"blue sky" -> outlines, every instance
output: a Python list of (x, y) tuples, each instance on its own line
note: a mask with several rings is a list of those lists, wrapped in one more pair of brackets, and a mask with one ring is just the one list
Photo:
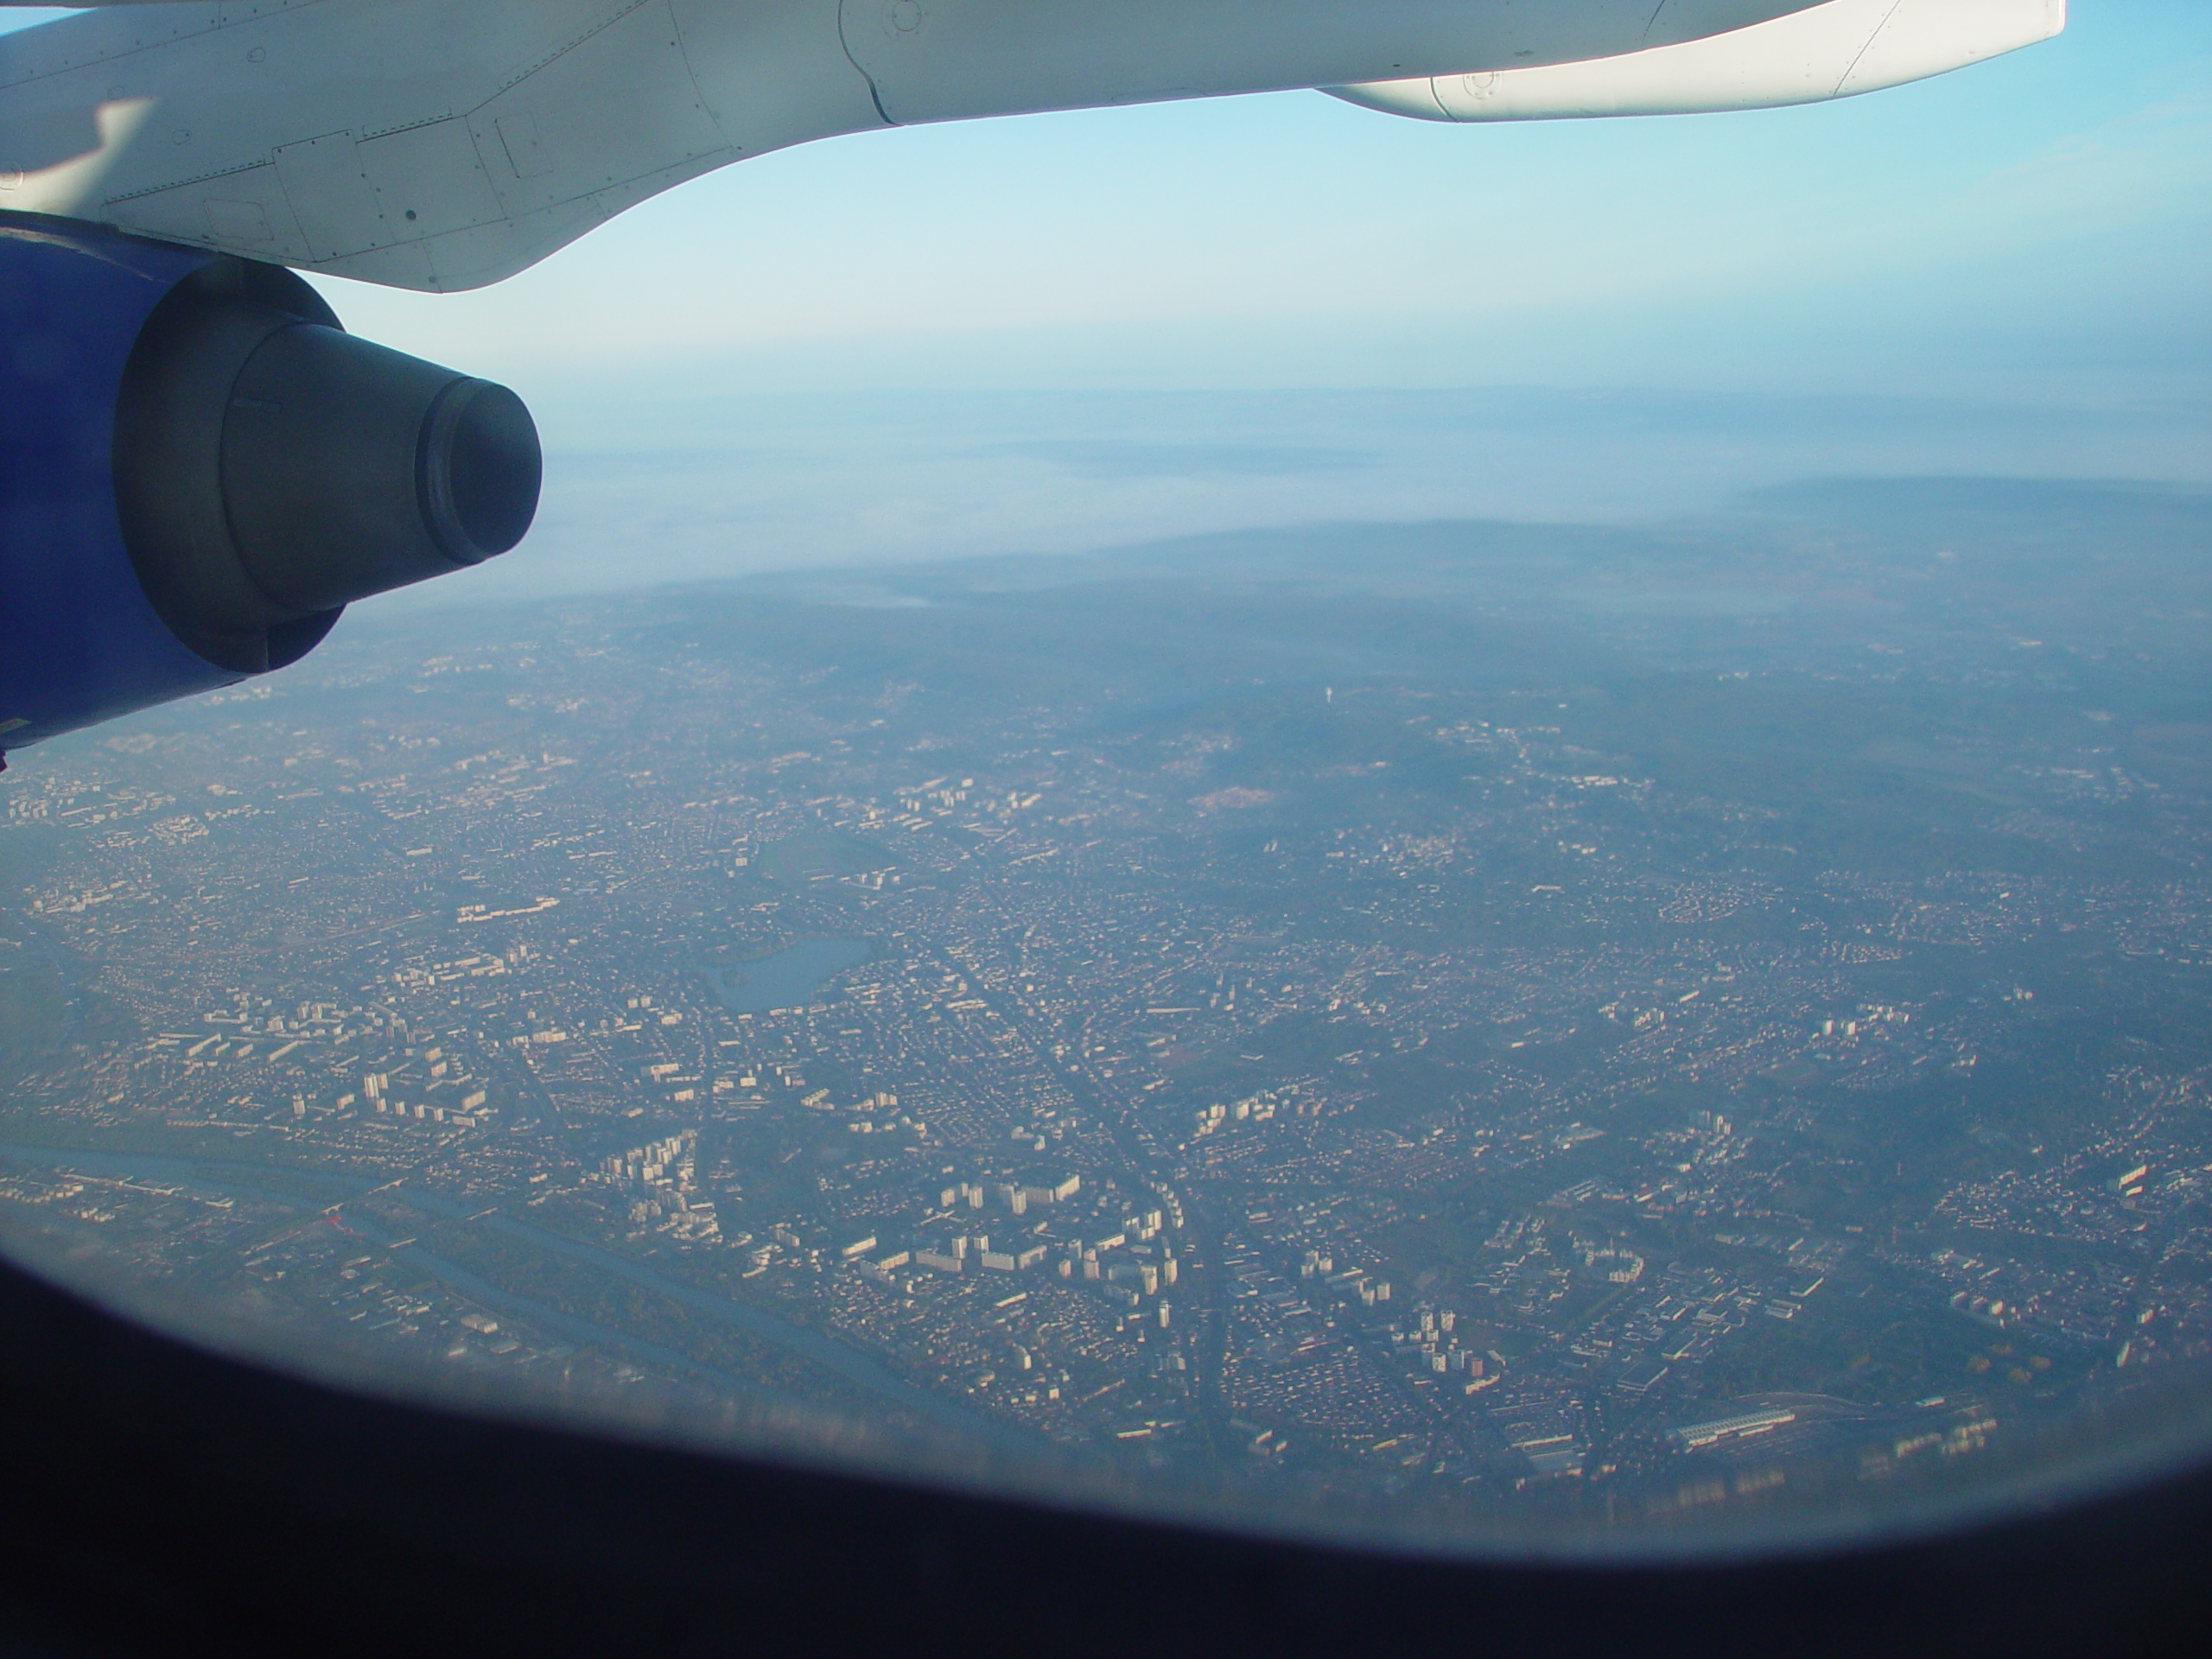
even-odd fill
[(552, 455), (545, 509), (525, 553), (428, 591), (440, 601), (884, 557), (1071, 548), (1256, 524), (1467, 515), (1622, 518), (1707, 509), (1738, 489), (1815, 473), (1974, 473), (2212, 479), (2212, 6), (2202, 0), (2078, 0), (2059, 40), (1935, 80), (1830, 105), (1730, 115), (1460, 128), (1395, 118), (1305, 92), (856, 135), (741, 163), (645, 204), (518, 278), (471, 296), (423, 296), (323, 283), (357, 332), (514, 384), (537, 411)]
[(1389, 118), (1306, 93), (860, 134), (745, 162), (646, 204), (528, 274), (480, 296), (423, 301), (334, 289), (355, 326), (521, 372), (620, 363), (626, 375), (736, 366), (748, 385), (1681, 385), (2112, 397), (2204, 393), (2212, 354), (2212, 8), (2197, 0), (2078, 0), (2061, 39), (1936, 80), (1824, 107), (1715, 116), (1459, 128)]

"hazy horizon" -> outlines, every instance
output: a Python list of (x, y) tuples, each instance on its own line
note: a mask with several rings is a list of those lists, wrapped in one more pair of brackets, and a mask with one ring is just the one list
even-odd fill
[(1215, 532), (1339, 523), (1472, 518), (1627, 524), (1727, 512), (1745, 493), (1820, 478), (1938, 476), (2212, 485), (2212, 412), (2182, 404), (2089, 408), (1920, 398), (1518, 388), (1453, 391), (813, 394), (549, 398), (537, 410), (548, 448), (547, 484), (537, 527), (520, 549), (476, 570), (373, 604), (447, 607), (804, 569), (842, 569), (969, 556), (1064, 555)]

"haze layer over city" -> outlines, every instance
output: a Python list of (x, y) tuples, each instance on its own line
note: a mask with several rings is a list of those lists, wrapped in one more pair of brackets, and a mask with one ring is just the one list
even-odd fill
[(327, 1375), (790, 1455), (1135, 1504), (1197, 1504), (1280, 1524), (1497, 1541), (1878, 1517), (2138, 1442), (2195, 1392), (2212, 1333), (2212, 1174), (2207, 497), (2170, 486), (1847, 480), (1763, 492), (1717, 513), (1631, 528), (1464, 520), (1230, 533), (1050, 560), (984, 558), (356, 620), (293, 671), (18, 756), (0, 820), (0, 1202), (15, 1245), (165, 1317)]

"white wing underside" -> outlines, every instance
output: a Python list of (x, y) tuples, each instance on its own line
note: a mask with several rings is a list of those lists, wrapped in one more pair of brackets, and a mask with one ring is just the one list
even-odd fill
[(524, 269), (638, 201), (727, 163), (819, 137), (913, 123), (1315, 86), (1377, 109), (1443, 121), (1647, 113), (1815, 101), (1942, 72), (2047, 36), (2064, 25), (2061, 0), (169, 0), (94, 9), (0, 37), (0, 210), (62, 215), (183, 244), (413, 289), (480, 287)]

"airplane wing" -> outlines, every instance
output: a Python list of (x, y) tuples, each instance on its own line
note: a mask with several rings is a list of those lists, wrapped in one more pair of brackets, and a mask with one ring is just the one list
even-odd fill
[(178, 244), (415, 289), (482, 287), (520, 270), (634, 203), (709, 169), (814, 138), (912, 123), (1303, 87), (1331, 87), (1373, 106), (1457, 119), (1536, 102), (1560, 113), (1680, 106), (1682, 86), (1720, 75), (1734, 104), (1802, 96), (1802, 81), (1849, 78), (1853, 41), (1888, 74), (1930, 73), (1985, 55), (1989, 39), (2022, 40), (2063, 13), (2057, 0), (306, 0), (251, 6), (172, 1), (96, 9), (0, 38), (0, 209), (67, 215)]

